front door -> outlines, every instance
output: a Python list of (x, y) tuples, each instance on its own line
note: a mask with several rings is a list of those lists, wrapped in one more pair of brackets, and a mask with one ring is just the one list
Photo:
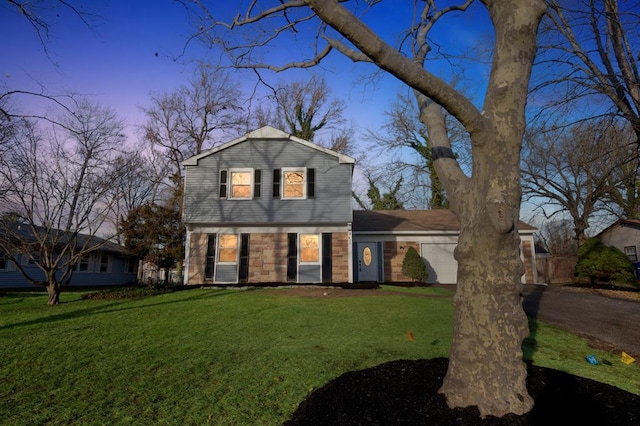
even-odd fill
[(377, 282), (379, 281), (378, 270), (378, 245), (374, 242), (369, 243), (357, 243), (357, 280), (360, 282), (365, 282), (370, 281)]

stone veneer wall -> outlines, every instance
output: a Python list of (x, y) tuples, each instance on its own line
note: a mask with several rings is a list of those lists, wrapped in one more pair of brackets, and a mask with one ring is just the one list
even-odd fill
[(337, 283), (346, 283), (349, 279), (349, 261), (348, 232), (342, 233), (332, 233), (332, 282)]
[(285, 233), (281, 234), (265, 233), (253, 233), (250, 235), (249, 252), (249, 275), (248, 279), (249, 283), (286, 282), (287, 268), (288, 235)]
[(396, 282), (411, 281), (413, 280), (402, 273), (402, 265), (405, 254), (409, 247), (414, 247), (420, 254), (420, 248), (418, 243), (405, 241), (400, 242), (394, 241), (386, 241), (383, 243), (384, 261), (384, 281), (389, 282)]
[(197, 284), (201, 284), (205, 282), (204, 272), (206, 261), (206, 254), (208, 238), (208, 234), (204, 233), (192, 233), (190, 237), (190, 253), (188, 274), (187, 281), (187, 285)]

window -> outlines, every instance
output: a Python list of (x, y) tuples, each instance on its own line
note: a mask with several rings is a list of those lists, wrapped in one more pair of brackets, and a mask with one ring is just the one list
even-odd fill
[(229, 263), (237, 263), (238, 239), (238, 235), (220, 235), (219, 242), (219, 261)]
[(125, 273), (130, 274), (136, 274), (138, 269), (138, 261), (135, 259), (130, 258), (126, 258), (125, 265)]
[(101, 273), (106, 273), (110, 272), (111, 268), (111, 256), (105, 254), (101, 254), (99, 259), (99, 263), (98, 272)]
[(4, 271), (8, 270), (8, 264), (9, 262), (5, 255), (1, 254), (0, 255), (0, 271)]
[(239, 169), (233, 170), (233, 168), (230, 172), (231, 177), (230, 182), (231, 186), (230, 191), (230, 199), (248, 199), (252, 198), (252, 179), (253, 171), (249, 169)]
[(637, 255), (636, 246), (627, 246), (625, 247), (624, 248), (624, 252), (625, 254), (630, 260), (634, 262), (638, 260)]
[(305, 198), (305, 173), (304, 169), (291, 170), (287, 170), (283, 169), (282, 176), (283, 189), (282, 198), (288, 199), (291, 198)]
[(309, 168), (284, 168), (282, 169), (274, 169), (273, 178), (273, 198), (292, 199), (303, 199), (315, 197), (315, 169)]
[(261, 170), (255, 170), (247, 167), (243, 169), (220, 170), (219, 194), (219, 198), (240, 199), (246, 199), (259, 198), (261, 195)]
[(300, 262), (309, 263), (319, 263), (320, 258), (319, 255), (319, 236), (316, 234), (300, 234)]
[(88, 272), (89, 270), (90, 260), (88, 256), (83, 256), (76, 265), (76, 271), (79, 272)]

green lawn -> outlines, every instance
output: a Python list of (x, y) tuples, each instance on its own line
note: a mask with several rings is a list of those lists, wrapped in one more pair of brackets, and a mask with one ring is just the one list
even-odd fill
[[(60, 306), (47, 307), (45, 294), (13, 293), (0, 297), (0, 399), (1, 424), (167, 424), (276, 425), (285, 421), (309, 392), (345, 372), (370, 367), (387, 361), (447, 356), (452, 330), (451, 297), (409, 297), (411, 293), (451, 294), (439, 288), (398, 289), (385, 286), (399, 295), (344, 298), (304, 298), (278, 295), (278, 290), (237, 291), (196, 289), (133, 300), (81, 300), (79, 293), (62, 293)], [(584, 340), (542, 324), (533, 324), (535, 333), (525, 344), (525, 356), (538, 365), (548, 366), (603, 381), (640, 394), (640, 366), (626, 366), (619, 361), (619, 355), (590, 350)], [(612, 364), (593, 366), (583, 360), (590, 352)], [(415, 342), (406, 338), (408, 329), (415, 335)]]

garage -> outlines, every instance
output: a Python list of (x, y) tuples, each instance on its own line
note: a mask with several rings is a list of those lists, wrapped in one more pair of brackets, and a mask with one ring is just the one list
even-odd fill
[(456, 244), (454, 243), (421, 243), (421, 255), (427, 266), (427, 271), (429, 272), (428, 283), (453, 284), (457, 282), (457, 262), (454, 258), (453, 254)]

